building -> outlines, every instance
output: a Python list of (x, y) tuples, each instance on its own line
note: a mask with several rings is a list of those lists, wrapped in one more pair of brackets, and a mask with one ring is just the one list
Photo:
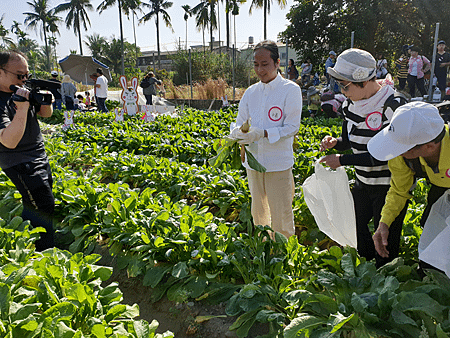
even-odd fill
[[(154, 69), (158, 69), (158, 52), (153, 50), (151, 51), (146, 51), (142, 52), (142, 55), (138, 57), (138, 66), (141, 71), (145, 72), (150, 65)], [(172, 60), (171, 55), (176, 53), (176, 51), (160, 51), (161, 63), (161, 68), (168, 71), (172, 71)]]

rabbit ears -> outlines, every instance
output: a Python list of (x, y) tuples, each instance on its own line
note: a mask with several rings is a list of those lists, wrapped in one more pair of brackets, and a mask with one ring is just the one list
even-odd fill
[(131, 85), (137, 92), (138, 84), (138, 79), (137, 77), (133, 77), (131, 81)]
[(127, 87), (127, 79), (125, 75), (121, 75), (120, 78), (120, 83), (123, 89), (126, 89)]
[[(121, 75), (123, 76), (120, 76), (120, 82), (121, 86), (123, 89), (127, 89), (128, 87), (127, 83), (127, 79), (125, 75)], [(138, 81), (137, 77), (133, 77), (131, 81), (131, 85), (136, 91), (138, 87)]]

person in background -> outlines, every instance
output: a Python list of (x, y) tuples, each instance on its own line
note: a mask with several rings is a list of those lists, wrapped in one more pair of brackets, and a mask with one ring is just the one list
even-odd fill
[(80, 94), (79, 93), (76, 97), (76, 98), (78, 101), (77, 106), (78, 104), (78, 110), (86, 110), (86, 106), (84, 97)]
[(387, 61), (383, 56), (383, 54), (378, 54), (377, 67), (377, 78), (380, 79), (384, 79), (386, 76), (388, 72), (387, 67)]
[(96, 97), (98, 109), (103, 112), (108, 112), (108, 110), (105, 103), (108, 95), (108, 82), (107, 78), (103, 75), (103, 71), (102, 68), (97, 68), (96, 73), (97, 77), (95, 86), (96, 90)]
[(290, 80), (295, 81), (298, 79), (299, 75), (299, 73), (295, 65), (295, 63), (293, 59), (289, 59), (288, 64), (288, 68), (287, 73), (289, 81)]
[(441, 93), (441, 100), (445, 96), (447, 73), (448, 66), (450, 65), (450, 54), (445, 51), (446, 45), (445, 41), (442, 40), (437, 43), (437, 50), (435, 63), (434, 74), (437, 79), (437, 86)]
[[(438, 109), (432, 105), (424, 102), (411, 102), (398, 108), (389, 125), (368, 142), (369, 153), (378, 160), (388, 161), (391, 174), (390, 187), (381, 214), (381, 219), (378, 227), (373, 236), (376, 250), (380, 256), (387, 257), (391, 256), (390, 245), (393, 220), (401, 213), (411, 195), (416, 175), (427, 178), (431, 186), (428, 192), (427, 205), (422, 214), (420, 224), (423, 229), (433, 205), (450, 187), (450, 145), (449, 126), (445, 124), (439, 113)], [(422, 269), (433, 267), (424, 262), (420, 261), (419, 265)], [(427, 228), (426, 226), (423, 232), (423, 236)]]
[[(62, 109), (62, 98), (61, 94), (60, 89), (52, 89), (50, 90), (54, 98), (53, 106), (53, 110), (57, 109), (60, 110)], [(51, 73), (52, 78), (48, 80), (54, 82), (61, 84), (57, 77), (58, 77), (58, 72), (55, 70), (51, 71)]]
[[(23, 85), (30, 76), (26, 58), (22, 53), (13, 51), (0, 51), (0, 167), (13, 183), (21, 195), (23, 204), (22, 219), (30, 221), (32, 227), (43, 227), (47, 232), (40, 232), (40, 239), (35, 242), (36, 250), (41, 251), (54, 247), (54, 239), (53, 216), (55, 203), (52, 191), (53, 180), (50, 166), (45, 150), (44, 140), (39, 125), (37, 115), (45, 118), (51, 117), (53, 112), (52, 105), (48, 105), (36, 103), (29, 103), (30, 93)], [(19, 87), (14, 96), (10, 86), (12, 85)]]
[(301, 73), (301, 85), (304, 86), (305, 86), (310, 82), (310, 78), (312, 70), (312, 66), (311, 61), (312, 60), (308, 59), (301, 65), (302, 70)]
[(152, 105), (153, 103), (152, 96), (156, 96), (157, 94), (156, 85), (162, 85), (162, 81), (156, 79), (155, 75), (153, 72), (149, 72), (144, 78), (141, 82), (140, 86), (143, 88), (143, 93), (146, 99), (146, 105)]
[(430, 61), (424, 56), (419, 55), (420, 48), (416, 46), (412, 46), (410, 49), (411, 58), (410, 56), (409, 61), (408, 75), (407, 80), (411, 98), (415, 98), (415, 91), (417, 87), (422, 96), (426, 95), (426, 91), (424, 85), (424, 73), (428, 71), (431, 67)]
[(307, 101), (308, 109), (310, 117), (315, 117), (320, 106), (320, 94), (319, 96), (320, 91), (316, 88), (314, 86), (310, 86), (307, 91)]
[[(294, 180), (292, 170), (294, 164), (293, 145), (294, 137), (300, 127), (302, 107), (302, 99), (300, 87), (292, 81), (283, 78), (277, 71), (280, 64), (278, 48), (275, 42), (266, 40), (257, 44), (254, 49), (254, 69), (260, 81), (247, 89), (240, 101), (236, 123), (232, 124), (230, 137), (238, 139), (240, 144), (245, 146), (247, 150), (251, 152), (258, 162), (266, 168), (266, 172), (262, 173), (254, 170), (249, 167), (246, 159), (244, 163), (247, 173), (251, 197), (251, 211), (255, 225), (270, 225), (274, 231), (289, 237), (295, 234), (294, 217), (292, 206), (294, 194)], [(244, 123), (251, 119), (251, 126), (246, 134), (239, 129)]]
[[(395, 98), (393, 85), (386, 84), (385, 80), (376, 81), (376, 61), (371, 54), (366, 51), (354, 48), (345, 50), (337, 59), (336, 66), (327, 70), (334, 79), (347, 99), (342, 106), (343, 120), (341, 137), (325, 136), (321, 142), (320, 150), (334, 149), (340, 152), (351, 149), (353, 154), (332, 154), (324, 156), (320, 161), (334, 169), (346, 165), (354, 165), (356, 177), (355, 182), (351, 190), (355, 209), (358, 253), (368, 260), (375, 258), (377, 267), (384, 265), (398, 256), (401, 232), (403, 220), (407, 210), (406, 205), (401, 211), (391, 226), (389, 251), (390, 255), (386, 258), (377, 254), (369, 227), (369, 223), (373, 220), (374, 227), (377, 228), (387, 192), (389, 190), (390, 174), (386, 161), (380, 161), (373, 158), (367, 151), (367, 142), (388, 124), (394, 113), (395, 107), (407, 101), (400, 98)], [(393, 103), (388, 105), (387, 101)]]
[[(329, 57), (327, 59), (325, 63), (325, 75), (327, 79), (327, 85), (330, 85), (331, 77), (329, 76), (328, 69), (329, 68), (334, 66), (336, 57), (336, 53), (334, 51), (330, 51), (329, 53)], [(331, 87), (333, 90), (334, 84), (334, 82)]]
[(67, 110), (74, 110), (74, 101), (77, 90), (74, 84), (73, 84), (70, 76), (66, 74), (63, 78), (61, 88), (61, 93), (62, 99), (65, 105)]
[(341, 107), (346, 98), (343, 94), (338, 93), (336, 94), (332, 91), (327, 91), (322, 94), (320, 98), (321, 102), (321, 108), (322, 110), (328, 118), (336, 118), (342, 116), (342, 111)]
[(89, 91), (85, 91), (86, 98), (85, 99), (85, 104), (87, 109), (89, 109), (91, 106), (91, 99)]
[(397, 78), (399, 83), (398, 88), (400, 90), (404, 90), (405, 88), (408, 75), (410, 46), (408, 45), (404, 45), (403, 44), (400, 58), (397, 59), (395, 63), (397, 68)]

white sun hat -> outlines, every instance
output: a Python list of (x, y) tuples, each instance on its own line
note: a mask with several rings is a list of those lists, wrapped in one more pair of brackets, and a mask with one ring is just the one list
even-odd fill
[(368, 152), (375, 158), (382, 161), (390, 160), (406, 152), (415, 146), (425, 144), (435, 139), (442, 132), (445, 124), (436, 107), (428, 103), (417, 101), (413, 101), (397, 108), (389, 125), (374, 136), (368, 143)]

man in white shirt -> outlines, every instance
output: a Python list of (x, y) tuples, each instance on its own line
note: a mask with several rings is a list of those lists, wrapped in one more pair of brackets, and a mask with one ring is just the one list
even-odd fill
[(96, 88), (96, 92), (98, 109), (103, 112), (108, 112), (108, 110), (106, 107), (105, 102), (107, 98), (108, 90), (108, 82), (107, 78), (103, 75), (103, 71), (101, 68), (97, 68), (96, 72), (98, 77), (97, 78), (95, 86)]
[[(294, 193), (294, 182), (292, 168), (294, 163), (293, 148), (293, 140), (300, 127), (302, 104), (301, 89), (297, 84), (282, 77), (277, 72), (280, 62), (277, 44), (269, 39), (256, 45), (254, 51), (254, 69), (260, 81), (247, 89), (240, 101), (238, 114), (235, 127), (231, 132), (231, 136), (238, 139), (240, 144), (245, 146), (253, 155), (268, 171), (262, 173), (251, 169), (246, 160), (244, 166), (246, 167), (252, 201), (251, 207), (254, 225), (269, 225), (275, 231), (289, 237), (295, 234), (294, 219), (292, 204)], [(240, 126), (251, 117), (251, 126), (248, 132), (244, 133), (240, 130)]]

